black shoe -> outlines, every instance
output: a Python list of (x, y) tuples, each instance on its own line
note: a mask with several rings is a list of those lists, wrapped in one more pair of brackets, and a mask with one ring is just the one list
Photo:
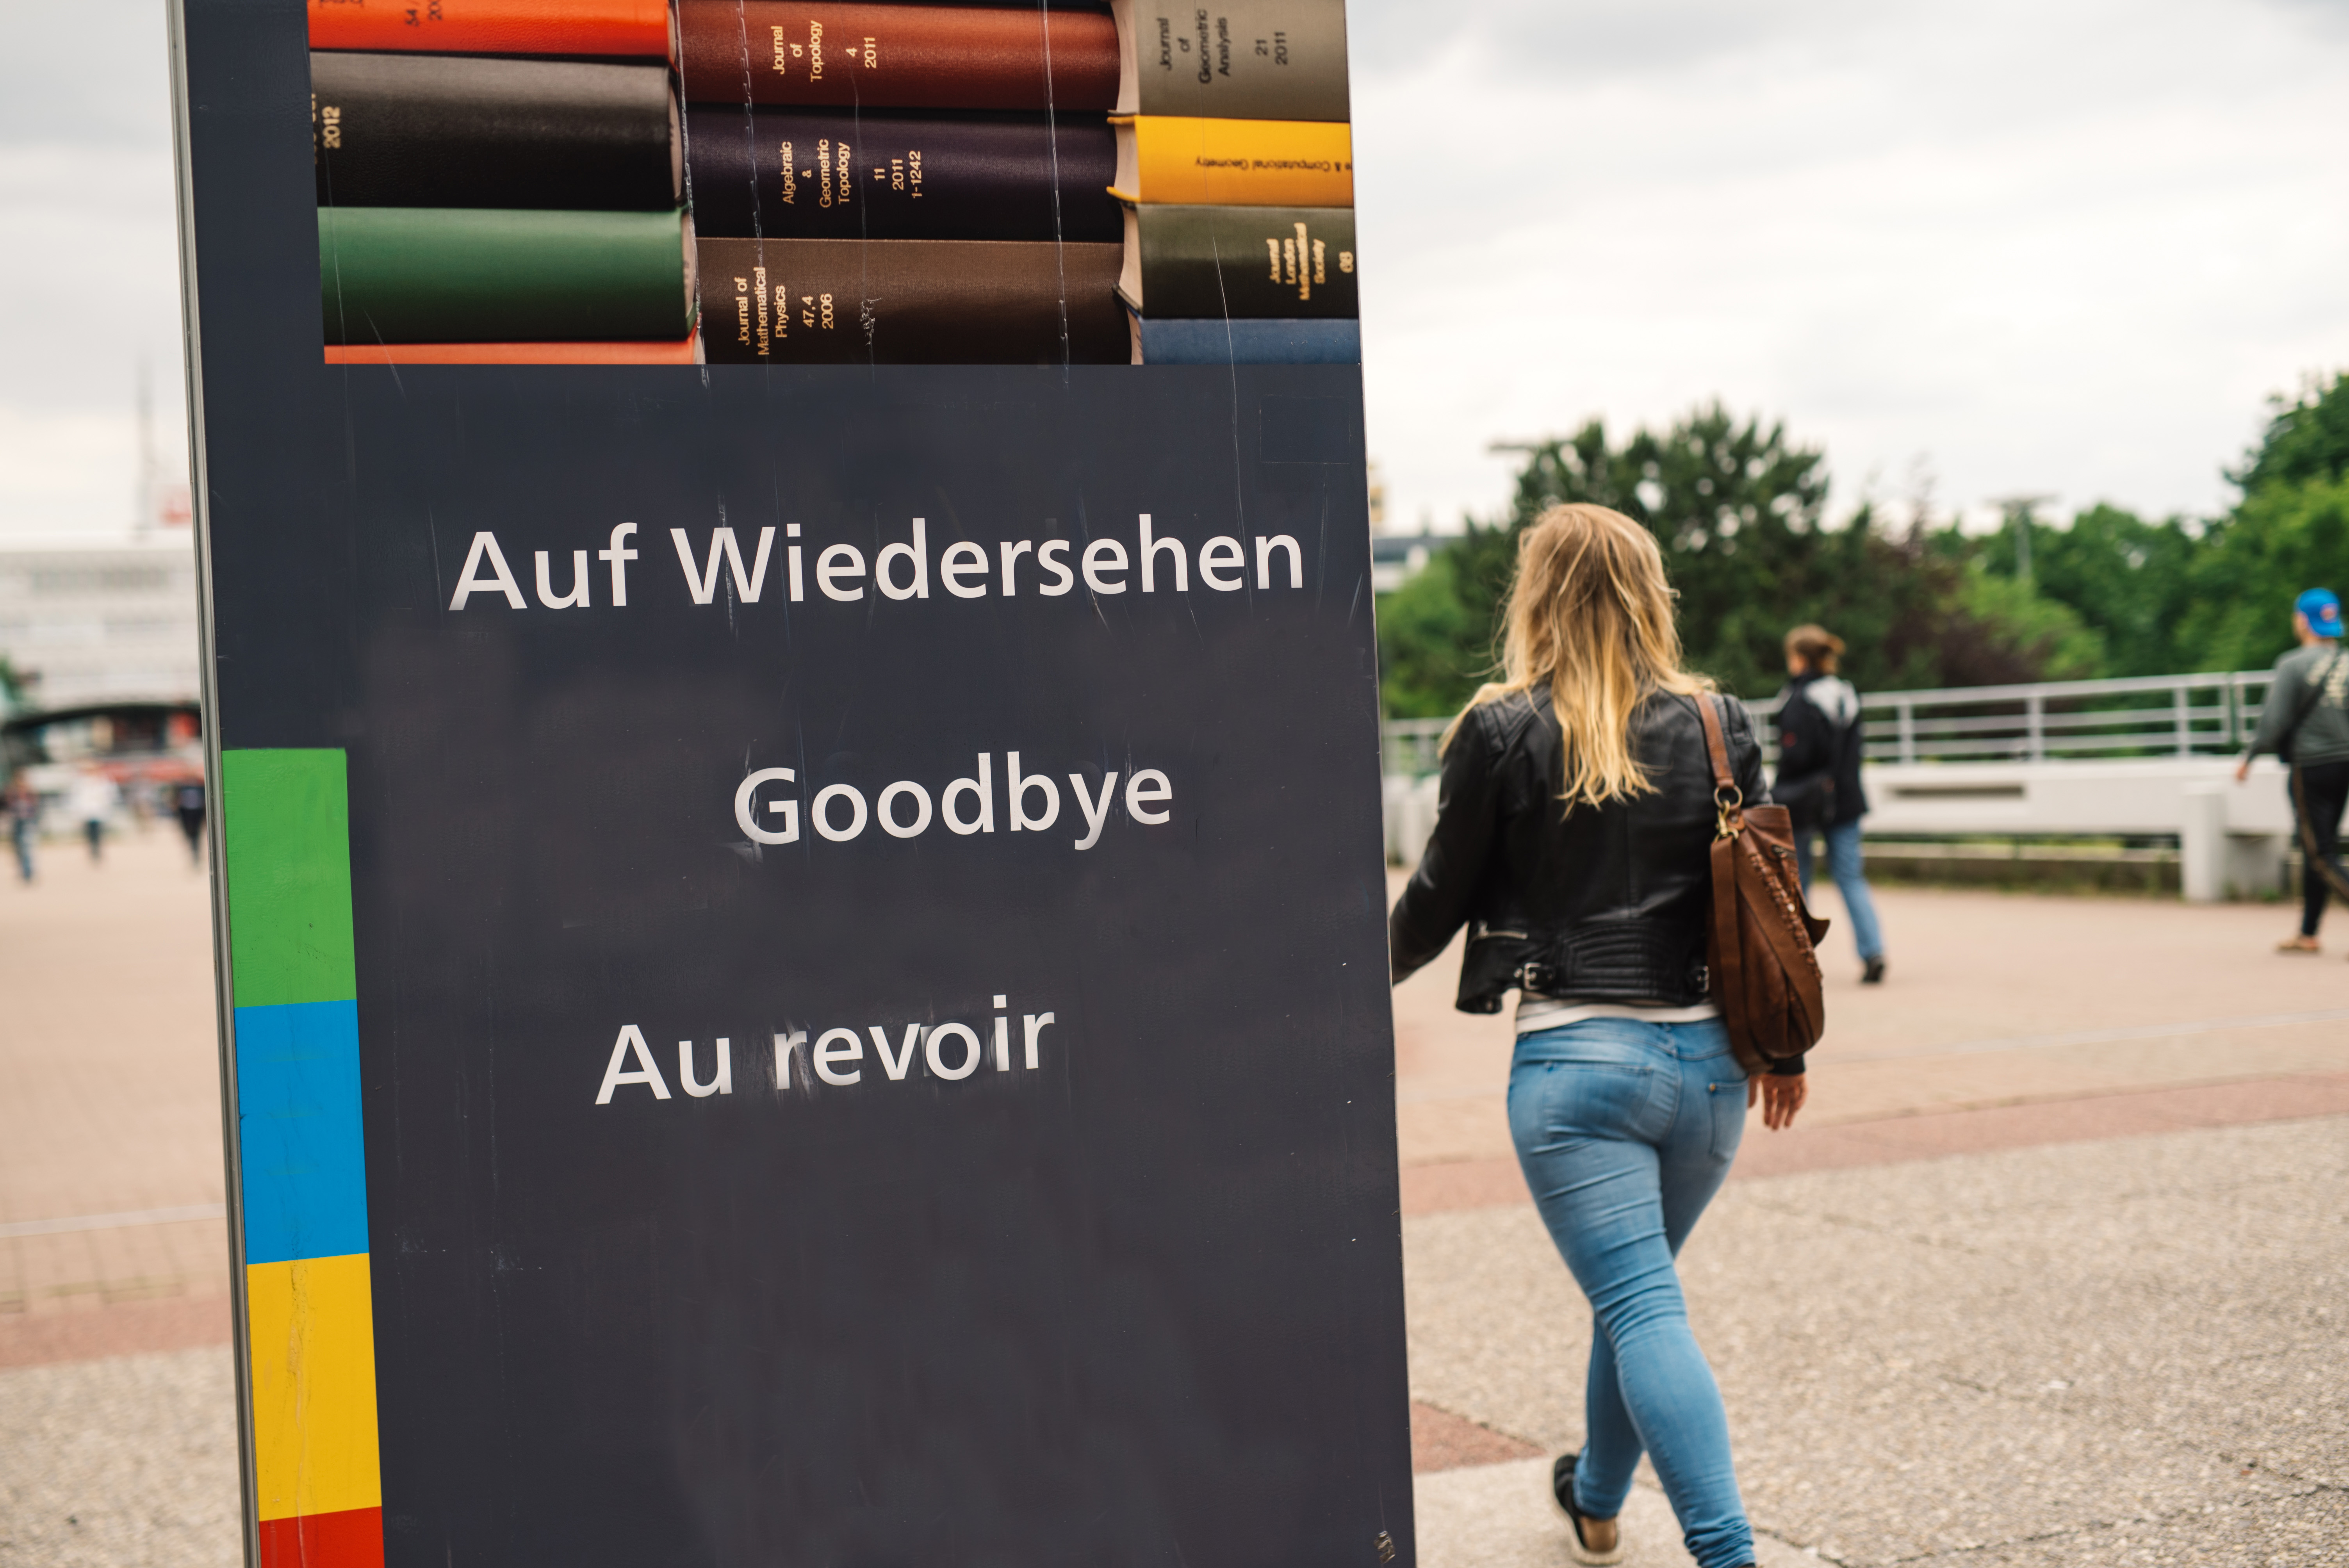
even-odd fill
[(1862, 983), (1868, 985), (1877, 985), (1883, 981), (1886, 970), (1886, 963), (1882, 956), (1866, 959)]
[(1569, 1524), (1573, 1532), (1572, 1553), (1578, 1563), (1598, 1565), (1619, 1563), (1624, 1554), (1623, 1536), (1619, 1523), (1616, 1544), (1604, 1552), (1588, 1546), (1585, 1534), (1585, 1516), (1573, 1502), (1574, 1476), (1578, 1455), (1570, 1453), (1560, 1456), (1554, 1463), (1551, 1484), (1551, 1498), (1554, 1505)]

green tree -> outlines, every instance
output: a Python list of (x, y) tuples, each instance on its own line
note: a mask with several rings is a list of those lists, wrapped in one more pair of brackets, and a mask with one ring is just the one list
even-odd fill
[(2315, 384), (2295, 402), (2271, 399), (2273, 413), (2261, 442), (2230, 477), (2243, 489), (2242, 500), (2202, 537), (2189, 566), (2187, 600), (2178, 617), (2179, 667), (2206, 670), (2262, 667), (2292, 645), (2291, 604), (2299, 593), (2313, 585), (2349, 588), (2349, 376), (2337, 376), (2328, 384)]
[(1787, 611), (1819, 600), (1829, 556), (1860, 559), (1865, 550), (1837, 552), (1820, 524), (1830, 485), (1823, 451), (1789, 442), (1783, 423), (1735, 418), (1717, 403), (1700, 408), (1660, 434), (1639, 428), (1619, 449), (1609, 444), (1602, 421), (1591, 420), (1572, 437), (1535, 447), (1518, 478), (1510, 522), (1517, 530), (1556, 501), (1590, 501), (1618, 510), (1648, 526), (1657, 536), (1679, 599), (1682, 635), (1692, 665), (1714, 676), (1730, 690), (1758, 696), (1778, 685)]
[(1470, 532), (1380, 607), (1384, 698), (1393, 717), (1454, 713), (1495, 665), (1496, 617), (1524, 526), (1558, 501), (1592, 501), (1626, 512), (1657, 534), (1679, 600), (1680, 624), (1690, 663), (1741, 696), (1767, 696), (1784, 680), (1783, 634), (1806, 620), (1829, 624), (1848, 645), (1844, 668), (1865, 687), (1890, 689), (1989, 684), (2096, 672), (2102, 644), (2074, 610), (1986, 578), (1972, 542), (1919, 522), (1895, 537), (1868, 507), (1840, 528), (1823, 525), (1830, 480), (1822, 452), (1790, 441), (1782, 424), (1734, 418), (1717, 404), (1700, 408), (1661, 433), (1639, 428), (1618, 446), (1599, 420), (1528, 450), (1506, 522)]
[(2290, 616), (2293, 599), (2308, 586), (2349, 583), (2349, 477), (2297, 483), (2270, 482), (2246, 495), (2230, 516), (2214, 529), (2192, 568), (2191, 607), (2185, 616), (2178, 642), (2201, 671), (2263, 668), (2294, 644)]
[(2297, 400), (2287, 405), (2281, 396), (2270, 399), (2273, 413), (2261, 444), (2248, 454), (2243, 468), (2229, 476), (2250, 496), (2277, 485), (2295, 485), (2349, 477), (2349, 374), (2342, 374), (2326, 386), (2317, 382)]
[[(2030, 532), (2033, 595), (2070, 607), (2084, 628), (2095, 634), (2104, 652), (2096, 674), (2114, 676), (2167, 675), (2195, 667), (2179, 641), (2180, 626), (2193, 596), (2192, 570), (2202, 545), (2200, 530), (2178, 518), (2152, 524), (2124, 510), (2102, 503), (2075, 516), (2065, 528), (2024, 519)], [(1976, 556), (1984, 573), (2012, 581), (2016, 568), (2008, 533), (1983, 540)], [(2062, 665), (2077, 662), (2068, 654), (2054, 660)]]
[(1387, 717), (1402, 718), (1446, 717), (1459, 709), (1491, 663), (1489, 609), (1478, 614), (1483, 593), (1464, 589), (1459, 575), (1477, 552), (1475, 543), (1508, 538), (1502, 531), (1472, 528), (1470, 537), (1434, 555), (1414, 577), (1379, 602), (1377, 615), (1382, 702)]
[[(2110, 674), (2105, 640), (2070, 604), (2043, 595), (2013, 575), (1993, 573), (1978, 563), (1964, 571), (1952, 603), (1942, 618), (1943, 641), (1938, 650), (1943, 672), (1940, 686), (1967, 686), (2030, 681), (2086, 679)], [(1959, 660), (1967, 652), (1985, 666), (1977, 671), (1966, 668)]]

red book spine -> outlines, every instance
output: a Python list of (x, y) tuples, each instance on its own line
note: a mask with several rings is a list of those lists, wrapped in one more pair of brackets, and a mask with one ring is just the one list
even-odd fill
[(1117, 99), (1120, 65), (1114, 21), (1102, 13), (941, 5), (803, 3), (797, 0), (683, 0), (679, 18), (686, 96), (696, 101), (740, 104), (747, 95), (756, 104), (1024, 110), (1107, 110)]
[(670, 31), (667, 0), (308, 0), (309, 42), (316, 49), (656, 57), (670, 57)]

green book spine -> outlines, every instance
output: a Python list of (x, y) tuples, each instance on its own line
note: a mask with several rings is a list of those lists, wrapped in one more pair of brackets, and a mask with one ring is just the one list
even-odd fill
[(1346, 208), (1245, 207), (1169, 204), (1126, 207), (1126, 241), (1117, 292), (1141, 317), (1258, 320), (1353, 319), (1360, 315), (1353, 211)]
[(690, 221), (681, 212), (652, 212), (347, 207), (318, 211), (324, 329), (327, 344), (681, 340), (691, 331), (695, 289)]
[(1340, 121), (1350, 119), (1344, 0), (1112, 0), (1122, 65), (1116, 113), (1160, 116)]

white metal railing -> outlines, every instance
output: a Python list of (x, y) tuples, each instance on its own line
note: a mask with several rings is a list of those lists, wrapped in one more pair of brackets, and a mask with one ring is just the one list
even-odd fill
[[(1872, 762), (2033, 761), (2097, 758), (2233, 755), (2249, 743), (2273, 672), (2265, 670), (1862, 695), (1866, 757)], [(1382, 727), (1383, 767), (1389, 776), (1417, 777), (1437, 770), (1437, 744), (1449, 719), (1389, 720)], [(1769, 759), (1775, 758), (1775, 727), (1766, 721), (1780, 707), (1776, 697), (1747, 704)]]

